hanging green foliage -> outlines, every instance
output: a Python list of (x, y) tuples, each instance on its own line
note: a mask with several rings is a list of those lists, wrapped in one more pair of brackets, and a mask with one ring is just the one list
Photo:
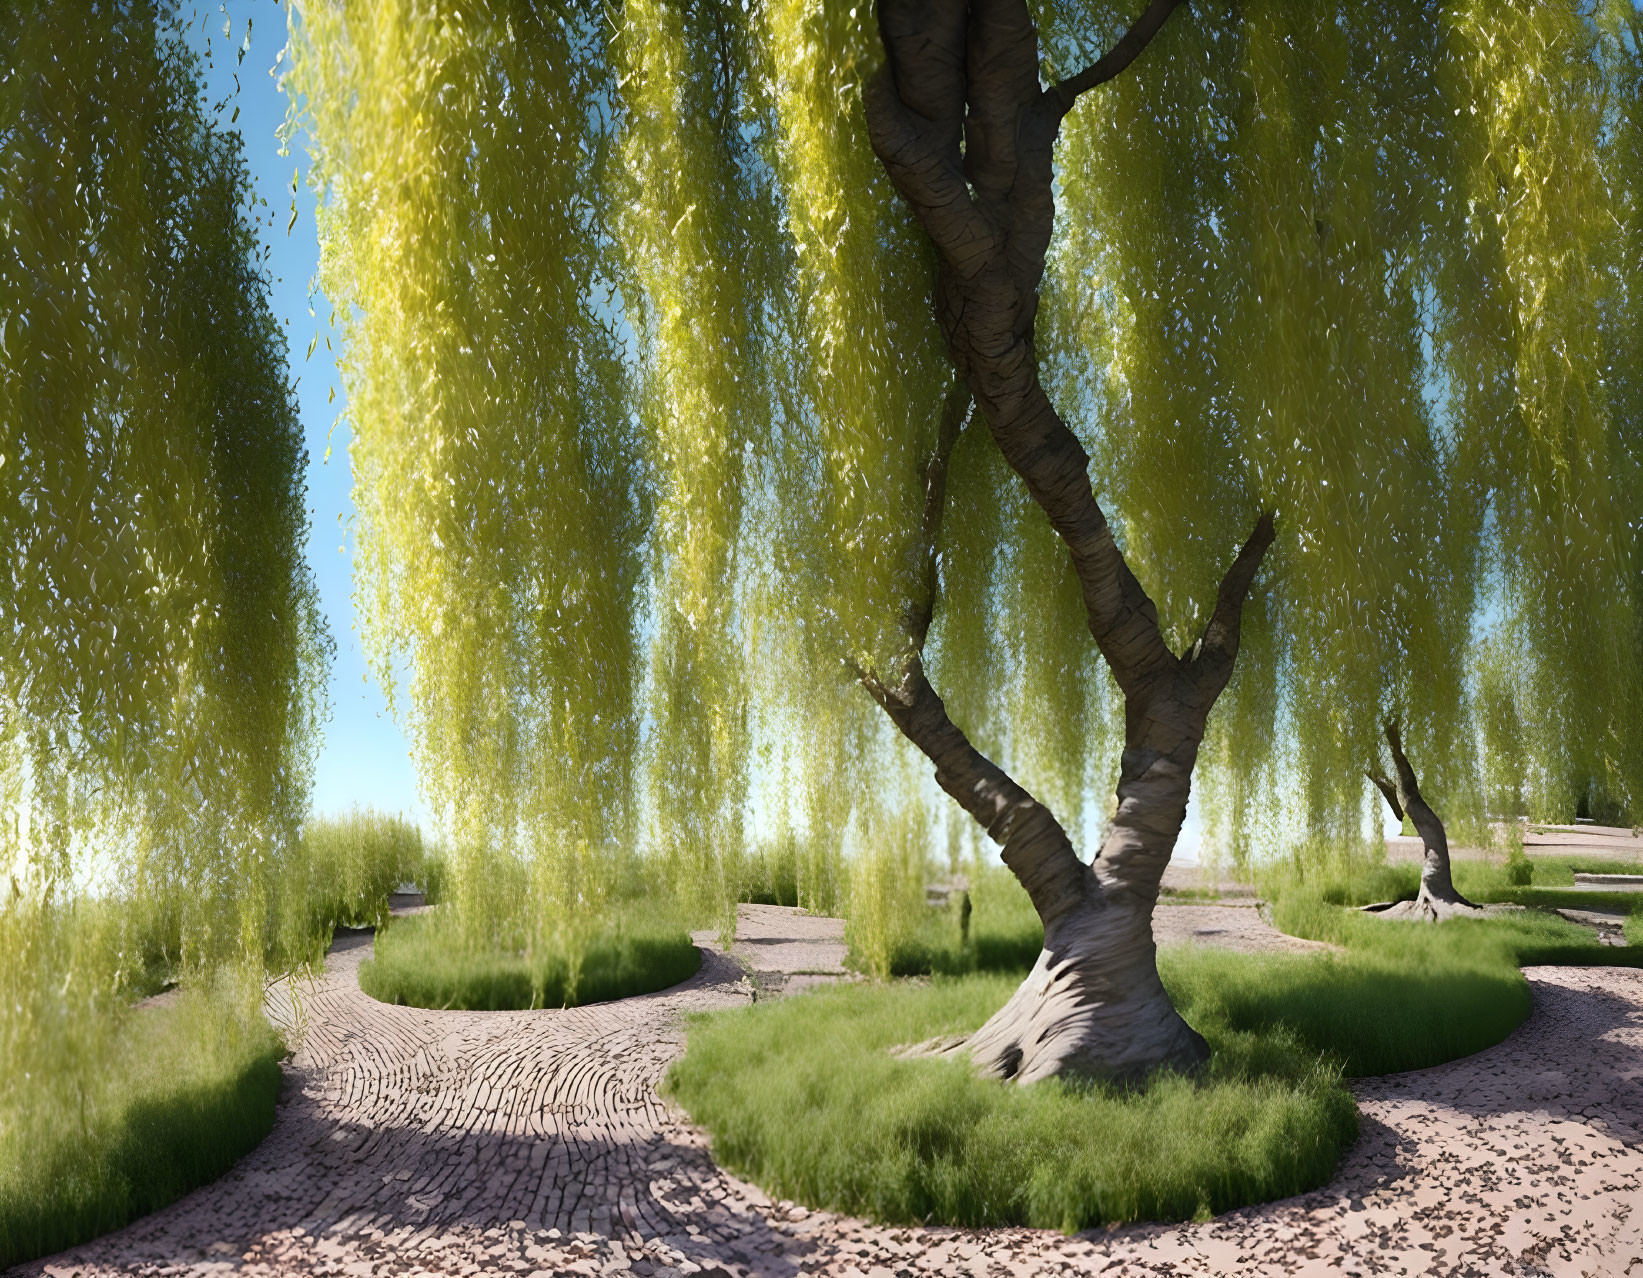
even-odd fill
[[(1238, 673), (1204, 743), (1212, 834), (1237, 854), (1319, 841), (1349, 845), (1380, 824), (1362, 774), (1385, 716), (1399, 717), (1443, 810), (1480, 835), (1483, 767), (1495, 796), (1532, 786), (1537, 816), (1567, 815), (1590, 780), (1616, 794), (1629, 790), (1636, 625), (1629, 570), (1637, 499), (1617, 417), (1608, 411), (1600, 332), (1629, 296), (1616, 229), (1624, 179), (1607, 119), (1626, 97), (1610, 80), (1636, 49), (1616, 34), (1607, 53), (1578, 5), (1511, 7), (1386, 3), (1332, 6), (1244, 5), (1239, 22), (1172, 24), (1131, 75), (1107, 87), (1069, 120), (1060, 154), (1062, 231), (1045, 318), (1062, 401), (1084, 429), (1132, 559), (1179, 647), (1197, 630), (1219, 556), (1260, 505), (1276, 508), (1282, 529), (1263, 615), (1246, 620)], [(1483, 684), (1469, 663), (1475, 636), (1510, 627)], [(1476, 705), (1511, 688), (1518, 710)], [(1479, 759), (1479, 712), (1495, 726)]]
[(1604, 24), (1594, 24), (1581, 5), (1524, 9), (1464, 6), (1453, 27), (1457, 112), (1477, 115), (1477, 137), (1458, 165), (1470, 253), (1479, 259), (1479, 308), (1452, 316), (1455, 345), (1465, 358), (1452, 379), (1473, 397), (1492, 490), (1489, 572), (1498, 589), (1500, 646), (1513, 652), (1515, 715), (1525, 734), (1519, 750), (1491, 753), (1491, 770), (1514, 777), (1530, 816), (1565, 819), (1593, 792), (1633, 809), (1643, 797), (1636, 744), (1639, 708), (1637, 554), (1638, 483), (1634, 403), (1622, 398), (1637, 359), (1637, 331), (1627, 316), (1635, 302), (1635, 163), (1636, 15), (1628, 6), (1608, 6)]
[[(926, 666), (956, 725), (1076, 829), (1095, 826), (1117, 762), (1122, 703), (1098, 658), (1066, 553), (958, 391), (930, 304), (935, 259), (867, 143), (862, 84), (883, 55), (870, 6), (773, 0), (521, 10), (517, 5), (306, 0), (293, 16), (293, 88), (315, 149), (326, 289), (344, 322), (369, 642), (413, 735), (423, 776), (468, 858), (457, 898), (481, 901), (493, 856), (531, 868), (542, 913), (568, 917), (638, 874), (728, 928), (731, 903), (777, 848), (804, 847), (795, 878), (839, 891), (841, 857), (891, 857), (909, 876), (977, 836), (931, 815), (914, 856), (897, 814), (947, 811), (921, 764), (858, 685), (858, 675), (898, 677), (923, 608), (933, 608)], [(1434, 802), (1465, 837), (1506, 794), (1548, 816), (1594, 784), (1626, 802), (1639, 791), (1632, 423), (1637, 150), (1635, 12), (1616, 2), (1595, 21), (1574, 0), (1530, 9), (1408, 0), (1316, 6), (1263, 1), (1170, 22), (1131, 70), (1079, 103), (1060, 133), (1056, 229), (1034, 340), (1053, 399), (1090, 452), (1096, 490), (1177, 652), (1200, 632), (1226, 565), (1262, 510), (1279, 517), (1267, 582), (1246, 610), (1237, 675), (1209, 722), (1201, 790), (1212, 840), (1235, 854), (1368, 842), (1381, 817), (1364, 774), (1395, 716)], [(1133, 20), (1132, 5), (1068, 0), (1038, 6), (1048, 80), (1085, 64)], [(858, 901), (910, 900), (863, 878)]]
[(635, 617), (654, 495), (643, 479), (632, 370), (623, 360), (617, 258), (608, 202), (618, 156), (611, 122), (619, 102), (607, 31), (592, 6), (569, 17), (525, 6), (312, 3), (293, 14), (289, 90), (313, 139), (312, 180), (322, 192), (320, 286), (332, 303), (344, 337), (359, 546), (358, 590), (368, 653), (411, 737), (425, 794), (452, 832), (452, 903), (478, 931), (526, 928), (542, 941), (612, 893), (641, 814), (633, 798), (644, 647)]
[(7, 249), (0, 257), (0, 538), (11, 549), (0, 575), (0, 1160), (26, 1156), (32, 1142), (67, 1139), (105, 1067), (131, 997), (179, 976), (228, 1000), (218, 1013), (260, 1024), (263, 959), (281, 944), (282, 877), (306, 812), (328, 646), (303, 552), (305, 460), (283, 342), (268, 305), (239, 138), (207, 123), (197, 69), (168, 7), (136, 0), (87, 5), (66, 41), (60, 6), (26, 2), (0, 10), (0, 211)]

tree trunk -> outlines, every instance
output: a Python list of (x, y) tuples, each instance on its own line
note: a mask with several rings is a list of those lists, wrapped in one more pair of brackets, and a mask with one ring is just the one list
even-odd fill
[[(1192, 769), (1204, 725), (1191, 706), (1159, 696), (1148, 715), (1133, 715), (1121, 766), (1118, 809), (1092, 868), (1092, 882), (1080, 898), (1045, 921), (1044, 948), (1031, 972), (1009, 1001), (972, 1036), (933, 1042), (925, 1050), (942, 1054), (967, 1052), (981, 1073), (1026, 1084), (1055, 1075), (1135, 1082), (1158, 1068), (1192, 1069), (1208, 1059), (1208, 1044), (1177, 1013), (1158, 976), (1152, 918), (1161, 880), (1185, 816)], [(1173, 749), (1157, 748), (1158, 725), (1166, 725)]]
[(1001, 1011), (968, 1040), (934, 1043), (919, 1051), (966, 1051), (984, 1072), (1025, 1083), (1056, 1075), (1134, 1080), (1159, 1067), (1190, 1067), (1206, 1059), (1207, 1045), (1177, 1014), (1159, 980), (1151, 922), (1160, 882), (1184, 818), (1192, 770), (1209, 711), (1230, 677), (1238, 649), (1242, 607), (1274, 532), (1271, 513), (1262, 516), (1221, 583), (1213, 612), (1192, 651), (1179, 657), (1164, 643), (1154, 606), (1121, 554), (1089, 481), (1088, 457), (1042, 389), (1034, 342), (1037, 294), (1053, 229), (1053, 149), (1062, 119), (1080, 94), (1124, 71), (1181, 1), (1154, 0), (1114, 48), (1084, 71), (1046, 90), (1039, 83), (1038, 38), (1025, 0), (880, 0), (878, 16), (887, 64), (866, 86), (864, 101), (874, 151), (930, 238), (937, 256), (934, 308), (963, 387), (983, 416), (995, 442), (1066, 546), (1081, 589), (1092, 636), (1126, 698), (1126, 735), (1117, 814), (1094, 866), (1081, 862), (1055, 815), (968, 742), (925, 677), (921, 656), (939, 582), (937, 554), (948, 458), (959, 427), (951, 410), (927, 472), (924, 584), (906, 612), (910, 642), (903, 667), (887, 676), (858, 668), (857, 676), (903, 733), (934, 763), (937, 782), (1002, 846), (1002, 858), (1026, 889), (1045, 927), (1045, 947), (1027, 980)]
[(1364, 907), (1368, 911), (1391, 917), (1437, 922), (1456, 915), (1478, 916), (1486, 911), (1460, 895), (1454, 887), (1446, 831), (1440, 818), (1421, 796), (1416, 775), (1403, 747), (1397, 722), (1390, 719), (1384, 726), (1384, 735), (1394, 762), (1394, 779), (1389, 779), (1377, 769), (1367, 773), (1400, 821), (1407, 815), (1423, 842), (1424, 856), (1419, 894), (1413, 901), (1389, 902)]

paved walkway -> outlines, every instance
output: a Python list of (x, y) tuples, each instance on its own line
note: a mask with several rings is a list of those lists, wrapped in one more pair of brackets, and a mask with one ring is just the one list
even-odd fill
[[(1523, 832), (1523, 848), (1531, 861), (1543, 856), (1576, 857), (1593, 860), (1620, 860), (1643, 861), (1643, 831), (1591, 824), (1571, 825), (1527, 825)], [(1424, 857), (1424, 846), (1420, 838), (1400, 836), (1387, 837), (1385, 844), (1388, 860), (1420, 862)], [(1500, 850), (1453, 845), (1450, 850), (1452, 857), (1458, 859), (1502, 859)]]
[[(682, 1044), (681, 1015), (744, 1001), (751, 988), (735, 958), (709, 952), (699, 975), (671, 991), (589, 1008), (523, 1013), (436, 1012), (380, 1005), (359, 992), (355, 971), (371, 940), (360, 933), (339, 938), (325, 976), (302, 1000), (301, 1039), (273, 1133), (225, 1177), (124, 1230), (25, 1270), (66, 1274), (475, 1274), (480, 1273), (777, 1275), (1234, 1274), (1643, 1275), (1643, 1072), (1643, 972), (1615, 969), (1532, 970), (1535, 1013), (1509, 1041), (1465, 1061), (1361, 1084), (1362, 1136), (1326, 1189), (1192, 1225), (1135, 1227), (1072, 1238), (1036, 1231), (881, 1227), (775, 1202), (714, 1166), (699, 1133), (656, 1097), (655, 1085)], [(1173, 928), (1249, 949), (1273, 945), (1253, 909), (1162, 907), (1161, 932)], [(812, 971), (821, 964), (782, 945), (821, 946), (828, 937), (783, 935), (783, 910), (749, 916), (744, 953), (780, 952)]]

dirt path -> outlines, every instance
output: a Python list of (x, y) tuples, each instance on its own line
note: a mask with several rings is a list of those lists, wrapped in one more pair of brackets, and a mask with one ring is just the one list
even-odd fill
[[(849, 1275), (936, 1274), (1415, 1274), (1454, 1275), (1643, 1274), (1643, 1130), (1643, 971), (1542, 968), (1529, 972), (1536, 1007), (1529, 1021), (1505, 1043), (1469, 1059), (1358, 1086), (1364, 1133), (1325, 1190), (1190, 1225), (1137, 1227), (1073, 1238), (1027, 1230), (888, 1229), (774, 1202), (715, 1167), (699, 1134), (655, 1096), (655, 1086), (681, 1045), (680, 1015), (745, 1001), (751, 987), (736, 959), (709, 952), (699, 975), (672, 991), (588, 1008), (528, 1013), (444, 1013), (379, 1005), (358, 991), (356, 971), (370, 936), (339, 939), (323, 979), (304, 999), (305, 1030), (273, 1134), (224, 1178), (120, 1232), (23, 1270), (56, 1274), (461, 1274), (488, 1273)], [(742, 954), (773, 956), (793, 970), (815, 971), (842, 956), (842, 943), (814, 921), (768, 909), (748, 918)], [(1251, 909), (1192, 905), (1160, 926), (1246, 949), (1279, 945)]]

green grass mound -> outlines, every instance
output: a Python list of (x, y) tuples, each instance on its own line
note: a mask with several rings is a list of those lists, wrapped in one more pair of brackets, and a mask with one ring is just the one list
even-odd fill
[[(1542, 908), (1434, 925), (1364, 914), (1350, 907), (1416, 893), (1419, 867), (1378, 864), (1310, 880), (1270, 874), (1264, 885), (1278, 930), (1340, 947), (1333, 953), (1252, 955), (1196, 946), (1161, 951), (1160, 972), (1178, 1009), (1212, 1043), (1212, 1065), (1194, 1079), (1165, 1074), (1140, 1090), (1048, 1084), (1022, 1089), (978, 1080), (962, 1062), (896, 1061), (888, 1047), (975, 1028), (1009, 995), (1038, 954), (1043, 934), (1029, 901), (1006, 871), (975, 874), (969, 935), (963, 936), (958, 909), (933, 909), (894, 939), (888, 957), (892, 974), (935, 974), (934, 982), (843, 987), (699, 1019), (668, 1081), (673, 1094), (713, 1136), (715, 1157), (777, 1195), (890, 1223), (1019, 1224), (1075, 1229), (1134, 1220), (1192, 1218), (1323, 1184), (1355, 1130), (1355, 1112), (1340, 1079), (1426, 1068), (1500, 1043), (1528, 1016), (1532, 1001), (1520, 966), (1539, 963), (1643, 965), (1643, 950), (1598, 944), (1590, 931)], [(1510, 881), (1498, 865), (1459, 863), (1460, 887), (1475, 899), (1539, 906), (1568, 902), (1575, 866), (1535, 863), (1534, 886)], [(1636, 943), (1643, 914), (1631, 915), (1626, 933)], [(1602, 904), (1624, 906), (1627, 894), (1603, 894)]]
[(1523, 1022), (1532, 1007), (1528, 986), (1514, 964), (1497, 962), (1422, 963), (1409, 956), (1374, 951), (1308, 955), (1251, 955), (1197, 947), (1164, 952), (1160, 968), (1175, 1002), (1243, 1032), (1284, 1033), (1312, 1052), (1333, 1059), (1347, 1077), (1369, 1076), (1429, 1067), (1472, 1054), (1500, 1042)]
[(1023, 1089), (977, 1079), (963, 1062), (895, 1060), (889, 1047), (977, 1027), (1012, 992), (1040, 944), (1035, 925), (998, 890), (991, 908), (993, 944), (981, 946), (976, 905), (969, 946), (961, 943), (956, 923), (940, 912), (902, 944), (901, 959), (949, 971), (1015, 952), (1014, 970), (825, 989), (797, 998), (697, 1019), (685, 1055), (668, 1076), (671, 1093), (713, 1137), (715, 1157), (774, 1194), (888, 1223), (1019, 1224), (1073, 1230), (1117, 1222), (1195, 1218), (1324, 1184), (1355, 1131), (1355, 1110), (1341, 1079), (1428, 1067), (1480, 1051), (1506, 1038), (1528, 1014), (1532, 1000), (1518, 964), (1555, 951), (1600, 963), (1623, 951), (1594, 944), (1585, 929), (1539, 912), (1433, 925), (1384, 920), (1332, 905), (1316, 892), (1293, 892), (1279, 904), (1278, 927), (1342, 947), (1332, 954), (1239, 954), (1204, 946), (1162, 950), (1160, 971), (1176, 1007), (1212, 1044), (1212, 1063), (1200, 1077), (1161, 1076), (1138, 1090), (1050, 1083)]
[(698, 971), (701, 956), (677, 921), (646, 916), (612, 918), (588, 934), (585, 944), (573, 953), (558, 949), (532, 954), (519, 949), (479, 948), (457, 931), (440, 909), (396, 920), (376, 936), (374, 957), (361, 964), (358, 977), (363, 991), (380, 1001), (429, 1008), (472, 1010), (508, 1010), (582, 1005), (652, 992), (680, 983)]
[(173, 1201), (223, 1173), (264, 1138), (272, 1126), (281, 1080), (282, 1041), (265, 1021), (229, 1010), (204, 993), (187, 992), (173, 1005), (130, 1010), (95, 1056), (97, 1067), (70, 1083), (66, 1069), (47, 1087), (27, 1089), (21, 1114), (0, 1114), (0, 1269), (63, 1249), (118, 1228)]
[(1198, 1078), (1164, 1075), (1137, 1089), (1046, 1082), (1025, 1088), (978, 1079), (963, 1061), (895, 1060), (887, 1049), (942, 1033), (972, 1031), (1008, 997), (1018, 982), (1007, 976), (979, 974), (930, 982), (840, 986), (693, 1020), (687, 1053), (669, 1073), (667, 1089), (712, 1136), (715, 1158), (776, 1195), (889, 1223), (979, 1226), (1022, 1224), (1073, 1231), (1114, 1222), (1200, 1218), (1239, 1206), (1301, 1192), (1325, 1182), (1356, 1132), (1356, 1112), (1336, 1064), (1283, 1030), (1239, 1031), (1210, 1006), (1182, 1005), (1215, 1049), (1211, 1066)]

